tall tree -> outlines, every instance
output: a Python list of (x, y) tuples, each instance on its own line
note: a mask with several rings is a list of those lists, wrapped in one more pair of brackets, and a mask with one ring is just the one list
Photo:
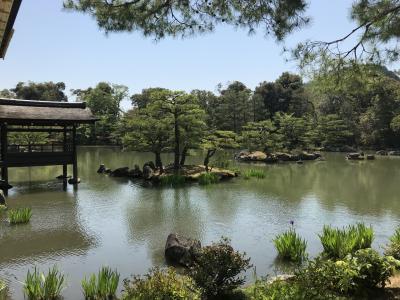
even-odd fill
[(243, 83), (236, 81), (231, 83), (224, 89), (220, 88), (220, 97), (219, 102), (216, 108), (216, 121), (218, 124), (219, 129), (233, 131), (236, 133), (239, 133), (245, 124), (253, 119), (251, 111), (251, 90), (246, 87)]
[(247, 149), (251, 150), (261, 150), (265, 152), (271, 152), (282, 148), (281, 143), (281, 136), (278, 132), (278, 129), (275, 125), (271, 120), (264, 120), (266, 121), (252, 122), (248, 123), (243, 129), (242, 134), (242, 143)]
[(299, 117), (303, 115), (312, 109), (306, 95), (303, 82), (301, 76), (285, 72), (274, 82), (263, 82), (255, 89), (254, 96), (262, 99), (264, 106), (263, 113), (265, 113), (264, 119), (267, 118), (272, 118), (277, 112), (290, 113), (294, 114), (294, 116)]
[(155, 156), (155, 164), (158, 169), (163, 170), (163, 165), (161, 157), (161, 153), (170, 151), (172, 138), (171, 131), (170, 120), (165, 118), (163, 111), (156, 109), (151, 106), (138, 109), (136, 108), (131, 110), (124, 115), (122, 123), (122, 127), (124, 132), (122, 139), (123, 144), (126, 148), (137, 151), (153, 152)]
[(264, 27), (266, 35), (274, 35), (278, 40), (282, 40), (285, 35), (308, 22), (308, 18), (303, 15), (307, 5), (305, 0), (257, 0), (237, 0), (233, 1), (223, 0), (177, 0), (171, 1), (147, 0), (65, 0), (63, 5), (66, 9), (89, 14), (95, 18), (99, 27), (107, 32), (120, 31), (140, 31), (146, 36), (152, 36), (159, 40), (167, 36), (186, 36), (213, 31), (217, 24), (226, 24), (247, 29), (251, 32), (260, 27)]
[[(158, 160), (157, 156), (164, 151), (173, 149), (174, 155), (174, 167), (177, 171), (185, 162), (186, 156), (189, 150), (193, 148), (197, 148), (201, 141), (205, 126), (204, 119), (204, 111), (199, 105), (196, 97), (181, 91), (172, 91), (164, 89), (153, 89), (148, 91), (147, 96), (146, 106), (137, 108), (131, 121), (126, 121), (131, 125), (131, 129), (139, 132), (129, 132), (124, 140), (126, 141), (132, 136), (139, 137), (143, 144), (139, 148), (156, 153), (156, 160)], [(158, 137), (151, 136), (151, 124), (159, 122), (156, 133)]]
[(68, 97), (64, 93), (65, 87), (65, 83), (61, 82), (56, 83), (50, 82), (37, 83), (33, 82), (29, 82), (25, 83), (20, 81), (15, 88), (11, 89), (12, 92), (15, 93), (16, 98), (21, 99), (32, 100), (55, 101), (61, 101), (63, 102), (68, 101)]
[(141, 93), (139, 94), (134, 94), (130, 97), (132, 104), (134, 107), (143, 108), (147, 106), (147, 105), (151, 100), (151, 95), (155, 92), (164, 91), (167, 89), (157, 87), (155, 88), (151, 88), (143, 89)]
[(127, 96), (128, 88), (121, 85), (114, 85), (104, 82), (100, 82), (94, 88), (90, 88), (83, 90), (73, 90), (73, 94), (76, 95), (78, 100), (87, 102), (88, 107), (90, 108), (94, 115), (101, 119), (93, 126), (81, 126), (79, 133), (80, 133), (80, 137), (87, 141), (85, 142), (93, 143), (98, 142), (108, 144), (117, 142), (114, 134), (115, 134), (120, 116), (120, 102)]

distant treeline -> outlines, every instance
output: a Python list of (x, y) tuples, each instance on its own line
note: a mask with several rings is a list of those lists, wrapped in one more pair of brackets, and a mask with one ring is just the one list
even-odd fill
[[(145, 89), (139, 94), (129, 95), (127, 87), (103, 82), (83, 90), (71, 90), (78, 101), (85, 101), (99, 119), (95, 126), (82, 126), (79, 130), (79, 141), (84, 144), (121, 144), (132, 149), (153, 151), (157, 142), (161, 152), (172, 151), (180, 144), (180, 151), (198, 147), (223, 136), (230, 136), (228, 143), (240, 147), (267, 151), (278, 150), (287, 150), (323, 147), (330, 149), (337, 149), (346, 145), (364, 148), (400, 148), (400, 79), (397, 74), (388, 70), (384, 67), (373, 65), (359, 65), (346, 68), (337, 73), (332, 71), (313, 74), (311, 80), (305, 83), (301, 76), (286, 72), (273, 82), (261, 82), (253, 91), (240, 82), (235, 81), (225, 85), (218, 85), (218, 93), (204, 90), (194, 90), (189, 93), (172, 91), (158, 87)], [(68, 101), (64, 83), (44, 82), (46, 83), (20, 82), (15, 88), (0, 91), (0, 97), (39, 100)], [(133, 108), (125, 113), (120, 110), (121, 101), (127, 97), (131, 99)], [(148, 136), (144, 136), (147, 126), (150, 131)], [(157, 140), (151, 139), (164, 132)], [(177, 142), (176, 132), (180, 136)]]

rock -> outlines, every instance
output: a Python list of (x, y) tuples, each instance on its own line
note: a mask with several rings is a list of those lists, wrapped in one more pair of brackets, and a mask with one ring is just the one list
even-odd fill
[(141, 171), (139, 166), (135, 164), (134, 169), (129, 170), (129, 174), (128, 176), (132, 178), (141, 178), (143, 174), (143, 172)]
[(97, 172), (98, 173), (105, 173), (106, 169), (105, 165), (103, 164), (101, 164), (98, 169)]
[(276, 153), (276, 158), (277, 156), (278, 160), (285, 161), (289, 161), (293, 160), (292, 155), (291, 155), (287, 153)]
[(143, 177), (145, 180), (149, 180), (153, 178), (154, 174), (154, 168), (153, 170), (150, 166), (145, 164), (143, 168)]
[(367, 160), (374, 160), (375, 159), (375, 155), (370, 154), (366, 156)]
[(302, 160), (314, 160), (318, 157), (313, 153), (302, 152), (298, 154), (299, 159)]
[(4, 190), (3, 191), (7, 189), (8, 190), (12, 188), (13, 188), (13, 186), (7, 183), (3, 180), (0, 180), (0, 190)]
[(111, 174), (112, 170), (110, 168), (106, 168), (105, 171), (106, 174)]
[(0, 191), (0, 205), (6, 205), (6, 199), (3, 191), (1, 189)]
[(385, 156), (389, 155), (387, 154), (389, 153), (385, 150), (378, 150), (377, 152), (376, 150), (376, 155)]
[(264, 152), (258, 151), (256, 151), (251, 153), (247, 155), (248, 160), (253, 161), (264, 161), (267, 157), (267, 156)]
[(165, 246), (165, 256), (168, 261), (182, 265), (187, 267), (191, 265), (199, 254), (201, 250), (201, 245), (200, 241), (180, 236), (176, 234), (169, 234)]
[(301, 160), (299, 160), (295, 162), (298, 164), (303, 164), (305, 162)]
[(268, 154), (265, 160), (264, 159), (265, 163), (273, 164), (271, 163), (277, 163), (279, 160), (275, 155), (271, 154), (269, 156)]
[(71, 184), (79, 184), (81, 182), (80, 178), (70, 178), (69, 180), (68, 178), (68, 183)]
[(394, 150), (396, 151), (392, 151), (388, 152), (388, 155), (393, 156), (400, 156), (400, 150)]
[(363, 160), (364, 158), (364, 156), (360, 153), (356, 152), (354, 153), (348, 153), (346, 157), (346, 159), (351, 160)]
[(129, 168), (127, 167), (120, 167), (122, 168), (118, 168), (114, 170), (110, 173), (111, 176), (116, 177), (128, 177), (129, 175)]
[(269, 280), (268, 281), (269, 285), (270, 284), (276, 281), (286, 281), (284, 282), (292, 280), (295, 278), (295, 275), (289, 274), (281, 274), (283, 275), (278, 275), (273, 277)]
[(246, 161), (263, 162), (267, 157), (267, 154), (263, 153), (265, 152), (258, 151), (252, 152), (248, 152), (242, 151), (238, 155), (234, 156), (239, 160)]
[(143, 171), (145, 167), (148, 166), (154, 171), (156, 170), (156, 168), (155, 164), (151, 161), (147, 162), (143, 165)]

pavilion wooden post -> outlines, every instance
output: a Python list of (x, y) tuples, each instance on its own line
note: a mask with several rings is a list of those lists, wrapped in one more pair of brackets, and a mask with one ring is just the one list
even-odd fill
[[(67, 187), (67, 164), (63, 164), (63, 190), (66, 191)], [(66, 126), (64, 126), (63, 131), (63, 151), (66, 152), (67, 152), (68, 148), (67, 147), (67, 130)]]
[(78, 183), (78, 173), (77, 158), (76, 139), (76, 125), (74, 124), (73, 126), (72, 135), (73, 161), (73, 182), (76, 187)]
[(2, 160), (1, 177), (3, 181), (4, 179), (5, 184), (4, 193), (7, 197), (8, 193), (8, 187), (7, 189), (8, 183), (8, 176), (7, 155), (8, 146), (7, 135), (7, 125), (8, 124), (4, 123), (1, 126), (1, 134), (0, 138), (1, 146), (1, 162)]

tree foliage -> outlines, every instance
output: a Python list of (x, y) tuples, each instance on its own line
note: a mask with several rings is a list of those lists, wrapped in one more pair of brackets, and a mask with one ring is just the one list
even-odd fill
[(104, 82), (100, 82), (94, 88), (90, 87), (84, 90), (76, 89), (78, 90), (73, 90), (73, 94), (77, 96), (77, 100), (81, 101), (85, 101), (95, 116), (99, 118), (95, 125), (89, 125), (81, 126), (78, 133), (78, 137), (81, 142), (88, 143), (94, 143), (94, 142), (106, 144), (111, 143), (118, 143), (119, 140), (116, 134), (121, 111), (120, 110), (120, 102), (127, 96), (128, 88), (122, 85), (114, 85)]
[(68, 97), (64, 94), (65, 87), (65, 83), (61, 82), (55, 83), (51, 82), (36, 83), (31, 81), (26, 83), (22, 82), (18, 83), (15, 88), (11, 89), (17, 99), (33, 100), (56, 101), (61, 101), (63, 102), (68, 101)]
[(107, 32), (122, 31), (140, 31), (146, 36), (151, 36), (158, 40), (168, 36), (189, 36), (202, 33), (212, 32), (218, 24), (225, 24), (246, 29), (251, 32), (262, 26), (266, 35), (272, 35), (281, 40), (290, 32), (308, 22), (308, 18), (303, 15), (306, 8), (306, 0), (281, 0), (275, 1), (263, 0), (259, 1), (239, 0), (232, 1), (222, 0), (199, 0), (195, 1), (191, 0), (163, 1), (153, 0), (64, 0), (65, 9), (86, 13), (94, 17), (99, 27)]

